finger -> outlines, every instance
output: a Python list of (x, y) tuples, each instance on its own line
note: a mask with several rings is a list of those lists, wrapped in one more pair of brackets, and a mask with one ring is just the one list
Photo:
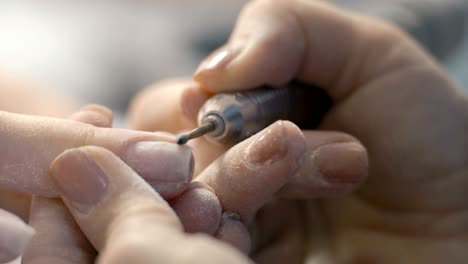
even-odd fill
[[(388, 25), (370, 18), (359, 17), (355, 14), (334, 7), (324, 1), (264, 1), (258, 0), (250, 3), (242, 12), (228, 44), (206, 59), (200, 66), (194, 78), (210, 91), (215, 92), (246, 89), (265, 84), (278, 85), (295, 78), (323, 87), (337, 101), (348, 95), (359, 85), (365, 83), (402, 65), (417, 65), (422, 61), (431, 61), (428, 57), (422, 54), (414, 43), (407, 40), (401, 32)], [(386, 53), (389, 57), (382, 57)]]
[[(196, 112), (198, 109), (208, 97), (207, 93), (201, 92), (197, 89), (198, 85), (192, 81), (187, 79), (180, 79), (178, 80), (164, 81), (146, 89), (135, 98), (131, 104), (129, 115), (130, 123), (131, 127), (139, 130), (150, 131), (165, 131), (173, 133), (178, 133), (183, 130), (193, 129), (196, 125)], [(191, 97), (182, 104), (181, 103), (182, 98)]]
[(359, 187), (367, 178), (368, 174), (368, 156), (365, 147), (353, 137), (344, 133), (336, 132), (312, 131), (303, 131), (308, 149), (305, 158), (304, 162), (298, 173), (291, 178), (281, 189), (277, 195), (284, 198), (305, 199), (322, 198), (324, 197), (342, 195), (353, 191)]
[[(448, 77), (441, 67), (436, 63), (416, 44), (394, 27), (380, 21), (335, 8), (325, 1), (309, 1), (303, 0), (283, 1), (259, 0), (247, 5), (226, 48), (218, 51), (203, 64), (194, 78), (210, 91), (216, 92), (248, 89), (263, 84), (277, 84), (284, 83), (294, 78), (323, 88), (334, 99), (335, 104), (322, 121), (321, 128), (347, 132), (359, 138), (367, 148), (373, 164), (373, 174), (379, 177), (371, 177), (363, 193), (373, 199), (385, 200), (387, 207), (430, 210), (465, 205), (464, 189), (446, 199), (434, 200), (434, 184), (418, 184), (429, 178), (433, 180), (442, 175), (460, 175), (460, 171), (466, 171), (466, 130), (468, 117), (466, 97)], [(437, 189), (442, 194), (453, 190), (453, 184)]]
[(72, 120), (92, 125), (98, 127), (105, 127), (109, 128), (112, 127), (113, 118), (113, 114), (111, 110), (106, 107), (100, 105), (90, 104), (92, 105), (87, 105), (82, 108), (77, 112), (71, 115), (68, 119)]
[(223, 213), (221, 224), (216, 232), (215, 237), (232, 245), (237, 248), (242, 252), (247, 255), (248, 255), (251, 250), (252, 244), (250, 234), (248, 229), (242, 221), (240, 217), (237, 213), (229, 212)]
[(216, 196), (210, 187), (200, 182), (192, 182), (180, 197), (170, 203), (172, 207), (178, 216), (183, 225), (186, 232), (193, 233), (201, 233), (214, 234), (218, 228), (221, 221), (222, 208), (218, 198)]
[(27, 225), (18, 217), (4, 210), (0, 209), (0, 263), (12, 261), (22, 255), (25, 250), (26, 250), (29, 243), (35, 232), (34, 229)]
[[(197, 124), (197, 117), (198, 111), (204, 102), (208, 99), (209, 95), (199, 87), (200, 86), (192, 81), (181, 79), (161, 82), (145, 90), (133, 100), (129, 112), (129, 116), (131, 127), (138, 130), (153, 131), (166, 131), (181, 134), (193, 129)], [(194, 175), (197, 175), (213, 161), (226, 151), (228, 147), (209, 141), (204, 136), (191, 141), (188, 145), (192, 147), (195, 161)]]
[[(66, 149), (79, 146), (92, 145), (102, 146), (112, 151), (120, 157), (143, 177), (158, 189), (164, 197), (170, 198), (182, 193), (191, 178), (184, 170), (193, 166), (192, 155), (188, 148), (176, 146), (165, 142), (174, 142), (174, 137), (164, 134), (142, 132), (119, 129), (101, 128), (72, 121), (41, 117), (27, 116), (1, 112), (0, 117), (0, 141), (3, 150), (0, 162), (0, 186), (14, 190), (28, 192), (43, 196), (54, 197), (57, 193), (47, 174), (48, 167), (54, 158)], [(176, 155), (182, 155), (186, 159), (177, 159), (167, 158)], [(152, 173), (163, 168), (167, 169), (165, 173), (157, 174)], [(154, 160), (167, 161), (155, 164)], [(174, 189), (173, 186), (180, 186), (179, 190)], [(181, 163), (170, 163), (177, 161)], [(167, 192), (170, 188), (171, 192)]]
[[(215, 263), (219, 262), (228, 263), (243, 263), (247, 262), (241, 255), (230, 248), (221, 244), (217, 244), (206, 236), (187, 236), (182, 233), (182, 227), (175, 214), (169, 206), (154, 190), (123, 162), (110, 152), (104, 149), (95, 147), (83, 147), (78, 149), (71, 149), (60, 155), (51, 166), (51, 176), (60, 188), (62, 197), (69, 209), (84, 232), (96, 248), (101, 252), (99, 263), (152, 263), (156, 260), (162, 263)], [(177, 244), (177, 251), (173, 246)], [(82, 192), (87, 192), (85, 197)], [(205, 254), (209, 252), (214, 254)]]
[(213, 189), (220, 200), (224, 210), (240, 214), (242, 220), (248, 222), (259, 208), (272, 199), (275, 193), (283, 187), (296, 173), (303, 163), (306, 152), (306, 143), (302, 132), (292, 123), (285, 121), (278, 121), (261, 132), (235, 146), (218, 159), (202, 172), (197, 180), (206, 183)]
[[(23, 263), (28, 264), (55, 263), (53, 264), (66, 263), (75, 263), (80, 264), (93, 263), (97, 253), (79, 228), (68, 210), (60, 199), (42, 198), (35, 195), (31, 208), (31, 212), (30, 225), (38, 231), (31, 242), (27, 252), (23, 257)], [(77, 112), (71, 115), (69, 119), (99, 127), (112, 127), (112, 111), (104, 107), (97, 105), (89, 105), (82, 108)]]
[(33, 200), (31, 214), (30, 225), (34, 227), (37, 232), (31, 242), (27, 252), (23, 257), (23, 263), (28, 264), (37, 264), (60, 263), (79, 264), (94, 263), (96, 253), (93, 247), (88, 241), (81, 231), (65, 206), (60, 199), (43, 198), (35, 196)]

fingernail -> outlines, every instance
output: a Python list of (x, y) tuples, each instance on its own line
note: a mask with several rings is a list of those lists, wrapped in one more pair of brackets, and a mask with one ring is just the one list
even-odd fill
[(80, 111), (73, 114), (69, 117), (69, 119), (80, 122), (92, 125), (98, 127), (112, 127), (113, 120), (112, 111), (105, 107), (98, 105), (86, 105), (80, 109)]
[(250, 235), (245, 225), (241, 220), (241, 218), (238, 214), (231, 212), (225, 212), (222, 217), (222, 221), (220, 227), (216, 233), (215, 237), (228, 243), (234, 246), (246, 254), (248, 254), (250, 250), (251, 246), (251, 240)]
[(313, 159), (321, 176), (329, 182), (346, 183), (359, 183), (367, 176), (368, 168), (367, 152), (363, 146), (354, 142), (350, 142), (346, 143), (338, 143), (321, 146), (312, 153)]
[(205, 73), (220, 70), (226, 69), (231, 62), (238, 57), (242, 50), (242, 45), (237, 45), (229, 44), (219, 49), (212, 54), (200, 64), (194, 75), (194, 79), (196, 80)]
[(286, 156), (288, 152), (288, 145), (284, 136), (285, 133), (282, 121), (278, 121), (273, 125), (269, 127), (266, 131), (260, 132), (260, 134), (255, 135), (256, 139), (251, 143), (247, 149), (247, 160), (250, 164), (255, 166), (262, 165), (270, 165), (280, 160)]
[(82, 111), (89, 111), (99, 113), (109, 119), (112, 120), (113, 113), (112, 110), (104, 106), (99, 105), (95, 104), (88, 104), (90, 105), (86, 105), (79, 110)]
[(5, 263), (13, 260), (22, 255), (26, 250), (31, 240), (35, 233), (34, 229), (26, 224), (19, 218), (6, 212), (0, 211), (0, 263)]
[(167, 199), (173, 198), (183, 192), (192, 178), (194, 167), (194, 160), (191, 149), (186, 146), (181, 146), (172, 143), (152, 141), (138, 142), (129, 147), (125, 155), (125, 162), (150, 184), (161, 196)]
[(105, 194), (109, 184), (108, 177), (105, 172), (94, 159), (85, 152), (79, 149), (71, 149), (60, 155), (52, 164), (50, 173), (51, 177), (59, 190), (60, 194), (74, 206), (77, 210), (84, 211), (92, 205), (98, 203)]
[(177, 200), (172, 203), (173, 208), (179, 217), (184, 226), (186, 232), (191, 233), (195, 233), (199, 232), (206, 233), (211, 235), (215, 233), (218, 228), (221, 221), (222, 208), (219, 200), (210, 187), (206, 184), (196, 181), (191, 183), (187, 189)]

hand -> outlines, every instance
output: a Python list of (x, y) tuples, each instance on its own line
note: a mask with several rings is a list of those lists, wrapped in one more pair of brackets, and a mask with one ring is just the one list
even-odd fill
[[(58, 263), (56, 259), (52, 258), (55, 253), (64, 256), (70, 253), (71, 255), (67, 256), (67, 261), (72, 264), (76, 259), (77, 263), (81, 263), (95, 255), (93, 250), (80, 230), (60, 200), (47, 198), (33, 197), (32, 207), (31, 204), (31, 195), (26, 193), (16, 193), (4, 188), (1, 192), (2, 198), (0, 207), (16, 214), (20, 216), (24, 219), (28, 219), (31, 226), (28, 226), (13, 214), (0, 209), (0, 228), (2, 228), (2, 241), (0, 244), (3, 251), (1, 255), (0, 264), (15, 258), (17, 263)], [(109, 109), (95, 105), (89, 105), (84, 107), (78, 112), (71, 115), (69, 119), (100, 127), (112, 127), (112, 114)], [(22, 259), (16, 258), (23, 255)]]
[[(47, 172), (55, 151), (62, 151), (69, 147), (84, 144), (94, 144), (108, 147), (117, 153), (143, 175), (166, 198), (174, 197), (180, 194), (187, 186), (191, 178), (191, 171), (193, 166), (191, 151), (163, 141), (174, 141), (173, 136), (105, 128), (98, 127), (111, 127), (112, 113), (107, 109), (96, 106), (88, 106), (69, 118), (73, 120), (90, 124), (90, 125), (64, 120), (18, 115), (2, 112), (0, 116), (6, 125), (0, 129), (2, 133), (1, 139), (4, 144), (5, 149), (0, 160), (2, 173), (1, 181), (5, 190), (14, 190), (53, 197), (58, 196), (55, 185), (48, 179)], [(59, 200), (35, 197), (32, 206), (30, 222), (37, 232), (28, 248), (25, 258), (23, 263), (62, 263), (64, 259), (71, 263), (86, 263), (85, 260), (94, 259), (95, 253), (69, 214)], [(2, 200), (2, 207), (6, 208), (27, 218), (28, 212), (24, 210), (30, 206), (20, 206), (17, 196), (3, 193)], [(13, 253), (21, 254), (26, 246), (26, 241), (23, 246)], [(166, 167), (153, 164), (154, 159), (160, 160)], [(154, 174), (156, 166), (161, 173)], [(22, 196), (20, 200), (30, 200)], [(181, 158), (175, 160), (174, 154)], [(172, 170), (176, 166), (179, 170)], [(27, 163), (30, 158), (31, 162)]]
[[(151, 95), (162, 91), (146, 91), (146, 99), (140, 96), (133, 105), (131, 115), (136, 128), (153, 129), (159, 127), (169, 128), (173, 131), (189, 129), (201, 104), (213, 93), (247, 89), (264, 84), (277, 85), (296, 79), (322, 87), (335, 100), (335, 106), (325, 117), (320, 129), (341, 131), (352, 135), (362, 142), (367, 149), (370, 163), (369, 181), (357, 192), (338, 198), (321, 200), (322, 211), (320, 215), (314, 214), (314, 218), (325, 217), (331, 243), (330, 253), (335, 262), (350, 263), (356, 262), (397, 263), (459, 263), (465, 260), (467, 211), (465, 191), (467, 186), (468, 156), (468, 99), (448, 78), (441, 68), (410, 39), (394, 27), (379, 21), (341, 10), (321, 1), (254, 1), (245, 8), (227, 45), (208, 58), (200, 67), (195, 76), (197, 83), (181, 84), (170, 100), (160, 104), (171, 110), (168, 115), (152, 115), (149, 107)], [(360, 181), (363, 177), (355, 167), (363, 162), (342, 162), (363, 155), (342, 144), (330, 144), (338, 160), (334, 161), (333, 155), (323, 162), (319, 171), (337, 178)], [(195, 158), (202, 157), (199, 171), (224, 149), (218, 146), (212, 148), (212, 155), (204, 154), (210, 145), (202, 139), (194, 143)], [(305, 139), (310, 143), (320, 132), (323, 137), (326, 132), (304, 131)], [(315, 172), (303, 164), (301, 174), (304, 180)], [(319, 151), (309, 148), (308, 158), (320, 160)], [(318, 192), (312, 185), (306, 185), (310, 195)], [(354, 141), (341, 133), (339, 141)], [(290, 187), (292, 193), (299, 189)], [(143, 119), (140, 113), (148, 113)], [(229, 176), (215, 175), (220, 178)]]
[[(36, 264), (44, 263), (53, 264), (66, 262), (79, 264), (90, 263), (94, 263), (96, 256), (96, 252), (71, 215), (63, 203), (58, 199), (45, 198), (36, 196), (33, 200), (31, 211), (30, 224), (36, 229), (36, 234), (33, 238), (26, 253), (23, 257), (22, 262), (27, 264), (31, 263)], [(99, 127), (112, 127), (112, 114), (110, 110), (100, 106), (91, 105), (83, 108), (79, 112), (72, 115), (70, 119)], [(151, 174), (158, 175), (162, 173), (167, 173), (167, 166), (171, 164), (180, 164), (186, 162), (187, 156), (187, 149), (173, 145), (173, 155), (155, 157), (154, 164), (151, 169)], [(193, 197), (193, 194), (203, 194), (204, 205), (209, 204), (211, 193), (213, 204), (213, 213), (219, 216), (211, 218), (220, 219), (220, 208), (219, 202), (211, 192), (204, 191), (200, 188), (195, 189), (191, 188), (183, 192), (182, 196), (187, 197)], [(180, 199), (180, 202), (173, 203), (178, 207), (178, 211), (184, 214), (196, 215), (197, 197), (187, 203)], [(173, 182), (175, 184), (162, 183), (158, 185), (159, 189), (166, 193), (176, 193), (187, 186), (188, 181), (180, 183)], [(189, 180), (193, 171), (192, 167), (187, 166), (183, 167), (179, 166), (177, 172)], [(202, 218), (198, 227), (202, 228), (209, 222)], [(161, 149), (159, 153), (164, 154), (164, 144), (159, 144)], [(210, 211), (205, 210), (205, 217), (209, 218)], [(80, 177), (77, 181), (83, 181), (84, 177)], [(88, 195), (84, 195), (81, 197), (88, 197)], [(185, 207), (188, 203), (190, 207)], [(171, 182), (170, 178), (167, 182)]]
[[(104, 147), (114, 152), (158, 190), (163, 197), (170, 198), (177, 196), (185, 189), (187, 183), (191, 180), (183, 171), (188, 170), (193, 166), (191, 151), (187, 148), (181, 153), (177, 152), (177, 156), (183, 154), (184, 159), (180, 163), (173, 163), (171, 158), (180, 147), (169, 143), (175, 141), (174, 136), (166, 134), (141, 132), (121, 129), (102, 128), (70, 120), (14, 114), (0, 111), (0, 142), (2, 149), (0, 156), (0, 187), (47, 197), (57, 197), (57, 192), (47, 175), (48, 167), (55, 157), (67, 149), (87, 145), (94, 145)], [(159, 169), (159, 165), (153, 164), (155, 159), (167, 162), (166, 173), (158, 175), (152, 174), (155, 166)], [(178, 188), (168, 188), (174, 185), (179, 186)], [(174, 167), (181, 170), (173, 170)]]
[[(244, 257), (232, 248), (214, 240), (206, 235), (188, 235), (183, 232), (183, 227), (174, 212), (158, 193), (121, 160), (111, 152), (105, 149), (96, 147), (83, 147), (69, 150), (60, 155), (51, 166), (51, 176), (58, 187), (62, 198), (78, 224), (99, 253), (98, 263), (153, 263), (157, 261), (163, 263), (251, 263)], [(164, 173), (164, 163), (159, 163), (161, 169), (158, 173)]]

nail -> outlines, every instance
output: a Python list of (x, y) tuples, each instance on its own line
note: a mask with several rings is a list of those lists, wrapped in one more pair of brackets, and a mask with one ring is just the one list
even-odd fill
[(1, 210), (0, 211), (0, 263), (4, 263), (12, 261), (22, 255), (25, 251), (35, 233), (34, 229), (23, 222), (20, 218), (13, 215), (5, 211)]
[(255, 136), (256, 139), (251, 143), (247, 149), (247, 160), (250, 164), (255, 166), (264, 165), (270, 165), (280, 160), (286, 156), (288, 152), (288, 145), (285, 139), (284, 135), (285, 133), (283, 123), (282, 121), (277, 121), (274, 125), (270, 126), (267, 130), (261, 132)]
[(347, 143), (336, 143), (322, 146), (316, 149), (312, 154), (312, 158), (316, 165), (321, 176), (329, 182), (344, 183), (358, 183), (366, 178), (368, 171), (368, 162), (366, 149), (360, 144), (353, 142), (349, 142)]
[(232, 212), (225, 212), (222, 217), (222, 221), (220, 227), (214, 236), (234, 246), (246, 254), (248, 254), (250, 250), (251, 246), (251, 240), (250, 235), (245, 225), (241, 220), (241, 218), (239, 214)]
[(96, 104), (88, 104), (81, 108), (80, 111), (88, 111), (95, 112), (99, 113), (109, 119), (112, 120), (113, 113), (112, 110), (104, 106)]
[(144, 142), (137, 142), (129, 147), (125, 155), (125, 162), (150, 184), (160, 195), (166, 199), (170, 199), (178, 195), (184, 191), (192, 177), (194, 169), (194, 160), (191, 149), (186, 146), (181, 146), (172, 143), (152, 141), (146, 141)]
[(242, 50), (242, 45), (237, 45), (229, 44), (219, 49), (213, 53), (200, 64), (194, 75), (194, 80), (198, 80), (200, 76), (204, 75), (206, 73), (226, 69), (232, 61), (238, 57)]
[(50, 173), (52, 179), (57, 186), (61, 195), (73, 206), (78, 210), (83, 212), (93, 205), (99, 202), (105, 194), (109, 184), (108, 177), (105, 172), (94, 159), (85, 152), (79, 149), (71, 149), (62, 154), (52, 163)]
[(187, 189), (177, 200), (172, 203), (172, 206), (184, 226), (186, 232), (191, 233), (195, 233), (199, 232), (206, 233), (211, 235), (215, 233), (218, 228), (221, 221), (222, 208), (219, 200), (210, 187), (204, 183), (195, 181), (191, 183)]
[(80, 109), (80, 111), (73, 114), (68, 118), (75, 121), (86, 123), (98, 127), (112, 127), (113, 120), (112, 111), (109, 109), (99, 105), (88, 105)]

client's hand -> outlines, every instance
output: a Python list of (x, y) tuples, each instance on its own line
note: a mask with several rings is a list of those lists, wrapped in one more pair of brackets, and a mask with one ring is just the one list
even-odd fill
[[(193, 235), (184, 233), (182, 225), (174, 212), (163, 198), (148, 184), (120, 159), (113, 153), (105, 149), (97, 147), (83, 147), (68, 150), (59, 156), (51, 165), (50, 172), (52, 178), (56, 185), (63, 200), (86, 236), (92, 243), (99, 253), (98, 263), (120, 264), (137, 263), (152, 263), (156, 261), (162, 263), (249, 263), (249, 260), (233, 248), (202, 234)], [(154, 161), (164, 168), (164, 162), (160, 159)], [(163, 168), (158, 174), (166, 173)]]

